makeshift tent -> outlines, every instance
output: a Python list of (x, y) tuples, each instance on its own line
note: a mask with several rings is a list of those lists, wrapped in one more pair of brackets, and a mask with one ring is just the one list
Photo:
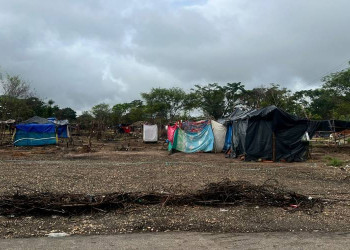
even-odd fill
[(309, 133), (310, 137), (313, 137), (317, 131), (329, 133), (330, 134), (331, 133), (340, 132), (345, 130), (350, 129), (350, 122), (346, 121), (336, 120), (323, 120), (321, 121), (309, 121), (308, 128), (308, 135)]
[(230, 124), (227, 124), (227, 129), (225, 138), (225, 142), (223, 150), (226, 151), (231, 148), (232, 142), (232, 124), (228, 123)]
[(35, 116), (21, 123), (22, 124), (52, 124), (53, 122), (45, 118), (39, 117), (40, 116)]
[(57, 143), (56, 131), (56, 127), (55, 124), (51, 123), (45, 124), (35, 124), (31, 123), (33, 124), (20, 124), (16, 125), (16, 131), (14, 137), (14, 145), (17, 146), (35, 146), (55, 144)]
[[(169, 142), (169, 151), (173, 149), (183, 152), (187, 153), (202, 152), (208, 152), (213, 151), (214, 145), (214, 135), (209, 121), (202, 121), (198, 122), (185, 122), (178, 127), (175, 131), (173, 139), (173, 143)], [(170, 142), (171, 138), (168, 138)]]
[(16, 131), (14, 137), (14, 146), (34, 146), (56, 144), (58, 139), (59, 138), (67, 138), (71, 135), (69, 133), (68, 120), (58, 120), (55, 118), (51, 118), (47, 119), (35, 116), (17, 125), (16, 126)]
[(146, 142), (157, 142), (158, 140), (158, 126), (156, 125), (148, 125), (144, 124), (143, 127), (143, 141)]
[(48, 118), (48, 120), (52, 122), (56, 125), (58, 138), (68, 138), (70, 137), (69, 128), (69, 124), (68, 120), (58, 120), (55, 118)]
[(220, 123), (217, 122), (212, 120), (211, 122), (211, 126), (213, 131), (214, 137), (214, 151), (217, 152), (222, 152), (223, 148), (224, 148), (226, 132), (227, 130), (225, 126)]
[(172, 144), (174, 139), (174, 135), (176, 130), (178, 127), (178, 125), (176, 124), (174, 125), (168, 125), (167, 130), (167, 135), (168, 141)]
[(308, 125), (308, 120), (295, 117), (274, 106), (270, 106), (259, 110), (245, 111), (241, 110), (230, 117), (233, 132), (232, 137), (231, 156), (235, 157), (239, 155), (245, 155), (245, 160), (271, 160), (278, 161), (282, 160), (289, 161), (301, 161), (306, 159), (307, 155), (308, 143), (301, 140), (307, 131)]
[(129, 126), (121, 126), (122, 129), (124, 133), (130, 133), (131, 131), (131, 127)]

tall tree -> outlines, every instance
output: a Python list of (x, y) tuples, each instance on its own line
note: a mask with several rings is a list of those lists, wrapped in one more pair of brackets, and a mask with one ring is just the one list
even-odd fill
[(145, 99), (147, 106), (148, 110), (153, 116), (161, 118), (166, 120), (170, 119), (171, 120), (180, 114), (181, 111), (183, 111), (186, 95), (185, 91), (179, 88), (172, 88), (168, 89), (164, 88), (152, 88), (149, 93), (142, 93), (141, 96)]
[(32, 94), (29, 84), (23, 80), (18, 76), (12, 76), (8, 74), (4, 77), (1, 73), (0, 78), (0, 84), (4, 94), (0, 98), (0, 109), (1, 119), (14, 119), (18, 121), (26, 119), (33, 115), (33, 111), (27, 104), (25, 99), (33, 95)]
[(83, 111), (81, 115), (78, 117), (77, 118), (77, 122), (80, 126), (81, 129), (90, 129), (91, 126), (94, 119), (93, 115), (87, 111)]
[(29, 84), (18, 76), (19, 75), (12, 76), (6, 73), (6, 77), (0, 77), (0, 80), (1, 86), (3, 90), (3, 94), (6, 96), (22, 99), (28, 98), (29, 97), (33, 95)]
[(96, 120), (100, 122), (105, 125), (108, 125), (109, 121), (110, 123), (111, 114), (111, 110), (108, 104), (102, 103), (97, 105), (96, 105), (92, 107), (92, 113)]
[(234, 106), (242, 102), (242, 98), (245, 92), (244, 86), (240, 81), (235, 83), (227, 83), (226, 85), (222, 86), (217, 83), (213, 83), (205, 85), (206, 86), (195, 85), (194, 93), (197, 98), (197, 107), (201, 109), (206, 116), (210, 116), (216, 119), (220, 118), (232, 112)]
[(55, 112), (55, 117), (60, 120), (64, 120), (66, 119), (70, 121), (72, 121), (76, 120), (76, 112), (72, 109), (68, 107), (67, 108), (59, 109), (59, 110)]

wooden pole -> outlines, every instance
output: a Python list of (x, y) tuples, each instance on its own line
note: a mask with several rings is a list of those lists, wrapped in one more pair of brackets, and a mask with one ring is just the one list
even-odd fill
[(272, 147), (273, 153), (272, 151), (273, 155), (273, 159), (272, 159), (274, 163), (276, 160), (276, 139), (275, 132), (273, 132), (272, 135)]

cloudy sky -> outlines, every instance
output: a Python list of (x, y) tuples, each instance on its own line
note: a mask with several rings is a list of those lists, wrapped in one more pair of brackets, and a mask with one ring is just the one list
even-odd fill
[(33, 86), (40, 97), (53, 100), (61, 107), (71, 107), (80, 111), (90, 109), (93, 105), (103, 102), (111, 104), (139, 99), (139, 93), (149, 91), (151, 87), (169, 87), (176, 86), (190, 89), (193, 85), (215, 82), (223, 83), (240, 81), (250, 88), (274, 82), (295, 90), (314, 87), (320, 84), (320, 79), (324, 74), (346, 67), (350, 57), (350, 0), (172, 0), (62, 0), (58, 1), (40, 0), (0, 0), (0, 63), (1, 71), (19, 75)]

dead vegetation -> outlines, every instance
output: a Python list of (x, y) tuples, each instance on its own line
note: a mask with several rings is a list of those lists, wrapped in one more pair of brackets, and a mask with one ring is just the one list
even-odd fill
[[(144, 144), (135, 140), (122, 140), (116, 143), (93, 143), (93, 150), (85, 153), (80, 146), (68, 147), (64, 145), (32, 148), (17, 148), (1, 147), (0, 152), (0, 237), (15, 237), (42, 236), (51, 232), (65, 232), (71, 234), (108, 234), (132, 232), (174, 231), (237, 232), (293, 231), (304, 230), (341, 231), (350, 230), (350, 204), (349, 183), (350, 169), (348, 165), (350, 148), (338, 148), (332, 151), (328, 148), (313, 147), (313, 158), (306, 162), (298, 163), (279, 163), (245, 162), (226, 158), (221, 154), (188, 154), (176, 153), (172, 155), (161, 149), (161, 144)], [(346, 163), (341, 167), (328, 166), (325, 160), (326, 155), (342, 160)], [(139, 150), (132, 150), (138, 147), (145, 147)], [(123, 147), (128, 150), (117, 150)]]
[(217, 183), (210, 183), (203, 189), (191, 194), (150, 193), (113, 193), (96, 195), (80, 194), (65, 194), (43, 193), (20, 194), (19, 190), (14, 196), (4, 196), (0, 198), (0, 215), (23, 216), (35, 215), (36, 216), (44, 216), (56, 214), (73, 216), (74, 215), (90, 214), (93, 212), (107, 212), (112, 210), (129, 208), (135, 205), (151, 205), (160, 204), (163, 206), (221, 206), (252, 205), (282, 207), (287, 208), (291, 207), (301, 210), (310, 210), (316, 205), (322, 206), (322, 201), (319, 199), (311, 199), (306, 196), (289, 191), (284, 190), (275, 186), (266, 184), (260, 186), (252, 184), (248, 182), (235, 182), (227, 180)]

